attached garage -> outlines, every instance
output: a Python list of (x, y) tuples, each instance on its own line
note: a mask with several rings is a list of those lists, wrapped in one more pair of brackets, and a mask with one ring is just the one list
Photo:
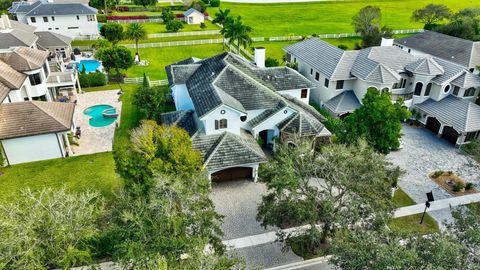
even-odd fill
[(432, 117), (428, 117), (426, 124), (426, 128), (435, 133), (436, 134), (438, 134), (439, 130), (440, 130), (441, 124), (436, 118)]
[(252, 179), (253, 177), (253, 169), (248, 167), (234, 167), (236, 168), (231, 168), (219, 171), (212, 174), (211, 177), (212, 181), (217, 182), (228, 181), (244, 179)]
[(458, 138), (460, 134), (452, 127), (448, 126), (446, 126), (443, 128), (442, 137), (443, 138), (448, 141), (454, 145), (456, 145), (457, 141)]

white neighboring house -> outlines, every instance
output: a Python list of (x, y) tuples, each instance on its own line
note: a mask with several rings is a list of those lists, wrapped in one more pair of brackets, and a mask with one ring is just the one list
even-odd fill
[[(287, 62), (298, 63), (299, 72), (314, 82), (319, 83), (318, 87), (312, 90), (311, 98), (334, 116), (342, 117), (347, 115), (362, 105), (361, 101), (368, 88), (373, 87), (381, 91), (387, 91), (391, 93), (392, 101), (402, 98), (406, 106), (415, 111), (415, 117), (429, 129), (456, 145), (466, 143), (473, 139), (480, 137), (480, 107), (474, 103), (480, 91), (480, 77), (475, 74), (467, 67), (440, 57), (427, 54), (412, 54), (396, 46), (392, 46), (393, 42), (389, 42), (390, 46), (378, 46), (355, 51), (345, 51), (317, 38), (313, 38), (285, 47)], [(429, 43), (427, 39), (423, 41)]]
[(185, 21), (188, 24), (199, 24), (204, 23), (205, 17), (205, 15), (199, 11), (193, 8), (190, 8), (190, 9), (183, 13)]
[(79, 3), (56, 3), (38, 1), (34, 2), (14, 2), (9, 11), (17, 21), (36, 27), (38, 31), (50, 31), (64, 35), (73, 38), (78, 38), (95, 39), (99, 37), (98, 23), (96, 18), (97, 10), (85, 4)]
[[(295, 70), (285, 67), (261, 68), (265, 63), (257, 63), (257, 66), (238, 56), (230, 53), (223, 53), (203, 60), (191, 58), (166, 67), (169, 82), (177, 111), (163, 114), (161, 118), (162, 124), (179, 126), (189, 132), (193, 142), (193, 147), (204, 156), (204, 166), (213, 181), (219, 181), (244, 178), (256, 180), (259, 164), (267, 161), (259, 142), (266, 148), (273, 148), (277, 139), (284, 139), (293, 134), (310, 137), (320, 140), (329, 140), (331, 134), (322, 123), (325, 119), (314, 109), (308, 105), (310, 88), (315, 86)], [(266, 50), (262, 49), (255, 52), (264, 54)]]
[[(50, 52), (28, 47), (14, 47), (0, 50), (0, 139), (2, 146), (1, 150), (6, 159), (7, 165), (68, 156), (73, 154), (66, 134), (75, 130), (73, 119), (75, 105), (72, 101), (76, 99), (76, 88), (77, 78), (75, 72), (53, 72), (52, 68), (58, 68), (57, 63), (48, 61)], [(59, 99), (65, 102), (54, 102)]]

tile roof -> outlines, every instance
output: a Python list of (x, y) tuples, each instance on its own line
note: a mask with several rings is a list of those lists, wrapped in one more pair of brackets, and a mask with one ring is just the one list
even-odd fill
[(248, 124), (253, 128), (257, 126), (262, 123), (269, 118), (279, 112), (282, 111), (288, 107), (286, 102), (279, 102), (275, 108), (267, 109), (255, 117), (248, 121)]
[(329, 110), (334, 113), (339, 115), (352, 112), (358, 108), (362, 106), (359, 100), (355, 94), (353, 90), (348, 90), (339, 94), (333, 98), (325, 102), (324, 106)]
[[(183, 71), (183, 68), (189, 68), (189, 64), (190, 65), (196, 62), (200, 61), (202, 60), (194, 57), (189, 58), (172, 64), (165, 67), (167, 74), (167, 78), (169, 82), (170, 85), (175, 84), (185, 84), (188, 79), (192, 74), (193, 73), (189, 72)], [(193, 72), (197, 68), (199, 67), (195, 65), (193, 67)], [(178, 66), (178, 70), (173, 69)], [(178, 72), (180, 73), (176, 74), (174, 74)]]
[(182, 128), (188, 132), (190, 136), (192, 136), (197, 132), (198, 128), (195, 121), (194, 116), (194, 111), (192, 110), (181, 110), (179, 111), (170, 112), (166, 113), (163, 113), (160, 120), (161, 124), (166, 125), (174, 125), (180, 128)]
[(267, 162), (267, 159), (261, 148), (250, 133), (242, 129), (240, 135), (235, 134), (228, 132), (212, 135), (197, 135), (192, 138), (193, 148), (199, 151), (205, 159), (204, 166), (207, 170), (214, 170), (229, 167), (241, 166), (242, 165)]
[[(26, 12), (25, 16), (33, 16), (54, 15), (70, 15), (93, 14), (97, 14), (97, 9), (81, 3), (41, 3), (39, 6), (34, 4), (30, 5), (30, 9)], [(22, 8), (22, 10), (26, 10), (28, 8)], [(17, 12), (19, 12), (17, 8)]]
[(456, 85), (463, 88), (469, 88), (473, 87), (476, 88), (480, 86), (480, 76), (475, 74), (473, 74), (467, 71), (464, 71), (463, 74), (458, 77), (451, 82), (454, 85)]
[(395, 40), (395, 44), (409, 47), (442, 59), (454, 62), (468, 68), (474, 67), (480, 64), (480, 42), (475, 42), (431, 31), (425, 31), (425, 32), (412, 35)]
[(38, 31), (40, 32), (35, 32), (35, 35), (37, 35), (39, 39), (38, 39), (37, 43), (40, 47), (44, 48), (53, 47), (59, 47), (70, 46), (72, 39), (70, 37), (56, 33), (48, 31)]
[(429, 57), (425, 58), (422, 58), (414, 62), (410, 63), (405, 66), (405, 69), (413, 73), (418, 74), (432, 76), (442, 75), (445, 72), (442, 66), (436, 62), (433, 58)]
[(16, 29), (11, 29), (9, 30), (0, 32), (0, 49), (7, 49), (12, 47), (16, 47), (23, 46), (30, 47), (35, 44), (38, 38), (34, 33)]
[(34, 8), (42, 4), (42, 2), (41, 1), (37, 1), (33, 3), (23, 2), (13, 2), (11, 7), (9, 8), (9, 12), (13, 14), (18, 13), (24, 13), (28, 12)]
[(432, 79), (432, 82), (434, 82), (438, 84), (442, 84), (447, 82), (461, 75), (465, 70), (465, 68), (459, 65), (452, 62), (448, 61), (438, 58), (434, 58), (436, 62), (440, 64), (443, 68), (444, 69), (444, 73)]
[(437, 101), (430, 99), (422, 103), (414, 105), (415, 107), (436, 118), (445, 124), (453, 127), (458, 132), (470, 132), (480, 130), (480, 107), (474, 103), (464, 99), (450, 95), (439, 101)]
[(5, 139), (29, 136), (51, 133), (69, 131), (72, 125), (75, 104), (71, 103), (48, 102), (36, 101), (27, 101), (25, 102), (5, 103), (0, 106), (0, 139)]
[(48, 57), (49, 52), (31, 48), (25, 47), (17, 47), (13, 51), (3, 52), (0, 53), (0, 60), (11, 66), (14, 69), (18, 71), (29, 71), (41, 68), (44, 64)]
[[(24, 74), (14, 69), (9, 65), (1, 60), (0, 61), (0, 83), (1, 83), (9, 89), (12, 90), (16, 90), (20, 89), (24, 82), (27, 76), (27, 75)], [(4, 99), (0, 99), (0, 103), (1, 102)], [(4, 95), (0, 95), (0, 98), (2, 96)]]

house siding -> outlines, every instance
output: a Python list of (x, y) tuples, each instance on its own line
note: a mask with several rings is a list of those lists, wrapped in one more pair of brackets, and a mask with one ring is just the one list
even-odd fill
[(62, 137), (54, 133), (47, 134), (1, 140), (10, 165), (22, 163), (63, 157), (64, 153), (64, 149), (59, 144), (59, 140), (62, 144)]

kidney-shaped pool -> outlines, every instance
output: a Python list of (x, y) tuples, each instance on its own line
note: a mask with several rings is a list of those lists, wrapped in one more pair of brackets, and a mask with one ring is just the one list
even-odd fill
[(90, 126), (97, 127), (103, 127), (112, 124), (116, 119), (116, 111), (114, 107), (109, 105), (95, 105), (85, 109), (83, 113), (91, 117), (89, 121)]

